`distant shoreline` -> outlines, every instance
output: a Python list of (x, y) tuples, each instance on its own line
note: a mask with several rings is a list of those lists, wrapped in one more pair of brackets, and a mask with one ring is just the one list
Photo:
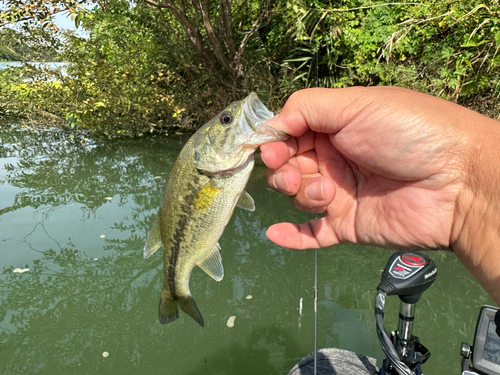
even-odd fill
[(41, 67), (47, 67), (51, 69), (65, 68), (69, 66), (71, 64), (68, 62), (47, 62), (39, 61), (41, 62), (35, 61), (0, 61), (0, 70), (6, 69), (10, 67), (20, 67), (27, 64), (33, 65), (38, 68)]

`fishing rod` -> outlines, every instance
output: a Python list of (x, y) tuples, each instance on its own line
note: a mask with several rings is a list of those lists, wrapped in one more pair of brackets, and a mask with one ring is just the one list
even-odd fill
[[(316, 248), (315, 251), (315, 261), (314, 288), (314, 375), (317, 375), (317, 293), (318, 289), (317, 285), (318, 255), (318, 248)], [(317, 213), (316, 216), (317, 218)]]

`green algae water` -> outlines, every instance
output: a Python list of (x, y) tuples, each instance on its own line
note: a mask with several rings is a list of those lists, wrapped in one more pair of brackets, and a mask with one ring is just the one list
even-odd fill
[[(266, 239), (265, 230), (271, 224), (280, 221), (303, 222), (312, 216), (293, 209), (287, 198), (269, 189), (265, 181), (265, 168), (259, 157), (247, 189), (257, 205), (254, 213), (236, 209), (220, 241), (225, 277), (219, 284), (196, 267), (190, 280), (191, 290), (205, 321), (204, 329), (182, 311), (178, 321), (161, 326), (156, 315), (162, 280), (162, 261), (160, 251), (147, 260), (142, 260), (142, 248), (157, 211), (170, 169), (187, 136), (158, 137), (121, 141), (95, 141), (58, 131), (33, 131), (4, 126), (0, 129), (0, 374), (222, 374), (286, 374), (299, 359), (313, 350), (314, 251), (299, 251), (280, 248)], [(381, 272), (391, 254), (388, 250), (347, 244), (319, 250), (318, 286), (318, 347), (337, 347), (377, 358), (379, 367), (384, 357), (376, 335), (373, 304)], [(425, 375), (460, 374), (460, 347), (463, 340), (471, 344), (480, 305), (494, 304), (452, 253), (428, 252), (438, 266), (438, 278), (417, 304), (414, 332), (433, 355), (423, 367)], [(397, 329), (399, 298), (388, 297), (385, 324), (388, 331)], [(235, 317), (233, 328), (226, 325), (231, 317)]]

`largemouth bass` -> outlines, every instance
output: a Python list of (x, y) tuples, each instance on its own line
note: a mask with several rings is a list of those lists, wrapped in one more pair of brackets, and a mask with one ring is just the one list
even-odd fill
[(255, 209), (254, 201), (248, 193), (244, 190), (254, 165), (254, 153), (259, 146), (265, 143), (286, 139), (287, 135), (263, 124), (274, 115), (259, 99), (255, 93), (251, 93), (246, 99), (232, 103), (197, 131), (188, 141), (180, 153), (171, 171), (160, 208), (143, 250), (144, 258), (148, 258), (163, 245), (163, 259), (164, 281), (160, 299), (158, 314), (160, 322), (164, 324), (176, 320), (179, 316), (179, 307), (203, 327), (205, 322), (190, 292), (189, 281), (193, 269), (196, 264), (215, 280), (220, 281), (223, 277), (223, 269), (218, 241), (222, 234), (236, 206), (251, 211)]

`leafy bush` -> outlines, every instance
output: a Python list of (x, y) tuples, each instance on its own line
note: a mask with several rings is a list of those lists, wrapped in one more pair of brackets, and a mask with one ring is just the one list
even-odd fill
[[(73, 128), (85, 128), (110, 136), (139, 134), (150, 131), (170, 131), (171, 127), (197, 128), (231, 101), (242, 97), (250, 91), (257, 91), (272, 110), (277, 110), (293, 91), (310, 86), (343, 87), (354, 85), (396, 85), (411, 88), (458, 102), (491, 116), (499, 116), (500, 74), (500, 14), (497, 3), (459, 0), (424, 0), (420, 3), (376, 3), (366, 0), (345, 0), (341, 2), (322, 0), (275, 0), (268, 3), (269, 11), (254, 34), (255, 23), (265, 6), (260, 0), (233, 2), (232, 22), (235, 46), (245, 39), (247, 44), (240, 61), (243, 73), (237, 82), (204, 63), (203, 57), (192, 44), (186, 31), (168, 11), (151, 8), (140, 1), (135, 7), (125, 0), (110, 0), (104, 8), (78, 13), (78, 20), (89, 32), (89, 39), (67, 35), (67, 46), (60, 58), (72, 63), (67, 75), (58, 74), (49, 81), (32, 67), (23, 68), (23, 77), (31, 77), (31, 81), (22, 81), (10, 73), (2, 73), (0, 84), (0, 116), (15, 114), (52, 120)], [(213, 3), (210, 12), (218, 13), (217, 4)]]
[[(282, 82), (283, 89), (288, 92), (307, 86), (344, 87), (354, 85), (399, 85), (463, 103), (487, 114), (498, 116), (500, 112), (498, 97), (500, 93), (499, 49), (500, 45), (499, 10), (497, 2), (444, 1), (426, 0), (420, 3), (375, 3), (368, 1), (347, 0), (336, 6), (327, 1), (320, 0), (308, 1), (283, 1), (275, 12), (285, 15), (281, 17), (288, 22), (284, 28), (292, 41), (289, 57), (281, 63), (284, 75), (291, 78)], [(318, 66), (318, 80), (315, 76), (316, 62)]]
[(64, 60), (72, 62), (65, 75), (58, 75), (55, 82), (47, 82), (33, 79), (35, 73), (31, 67), (23, 67), (22, 75), (30, 77), (30, 82), (10, 81), (10, 98), (21, 105), (29, 104), (31, 108), (30, 113), (51, 113), (67, 126), (73, 128), (83, 127), (112, 136), (118, 134), (136, 134), (162, 125), (165, 120), (178, 117), (181, 110), (173, 103), (171, 95), (162, 90), (162, 82), (176, 82), (176, 78), (169, 72), (162, 69), (159, 50), (153, 40), (153, 34), (136, 19), (136, 9), (129, 9), (127, 2), (116, 2), (113, 11), (99, 11), (89, 13), (84, 21), (90, 32), (90, 38), (86, 39), (68, 35), (68, 47), (61, 56)]

